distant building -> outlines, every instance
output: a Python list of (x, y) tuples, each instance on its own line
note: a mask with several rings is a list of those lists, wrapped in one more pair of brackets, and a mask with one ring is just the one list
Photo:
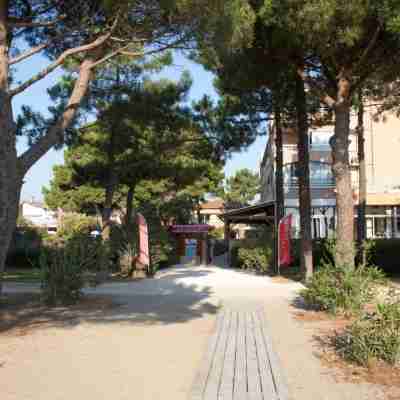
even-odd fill
[[(386, 115), (380, 120), (374, 118), (374, 108), (366, 108), (364, 125), (365, 131), (365, 154), (367, 181), (366, 238), (383, 238), (400, 237), (400, 172), (394, 167), (400, 154), (400, 120), (392, 115)], [(314, 238), (321, 238), (329, 236), (334, 233), (336, 222), (336, 215), (335, 184), (331, 168), (332, 161), (331, 148), (329, 142), (334, 132), (333, 125), (322, 128), (310, 129), (310, 141), (309, 145), (310, 159), (310, 180), (312, 203), (312, 232)], [(285, 213), (294, 215), (294, 228), (299, 232), (298, 166), (297, 141), (297, 131), (292, 128), (286, 128), (283, 135), (283, 168), (285, 201)], [(260, 169), (262, 184), (261, 202), (274, 202), (276, 198), (275, 194), (276, 154), (274, 125), (271, 125), (271, 132)], [(351, 119), (351, 130), (349, 148), (355, 215), (358, 201), (358, 174), (359, 168), (357, 135), (356, 130), (357, 120), (354, 114)]]
[[(225, 225), (223, 220), (221, 217), (226, 211), (224, 202), (221, 198), (216, 198), (201, 204), (199, 213), (200, 217), (199, 223), (203, 224), (207, 224), (212, 226), (216, 229), (223, 229)], [(246, 237), (246, 233), (251, 229), (248, 224), (236, 224), (231, 227), (230, 231), (234, 238), (238, 239), (242, 239)]]
[(33, 225), (42, 228), (46, 229), (48, 233), (53, 234), (57, 232), (58, 223), (56, 213), (48, 209), (43, 203), (35, 202), (23, 202), (21, 205), (21, 213), (22, 217)]
[(199, 224), (208, 224), (216, 228), (224, 228), (224, 223), (219, 217), (224, 211), (224, 201), (218, 198), (216, 199), (210, 200), (200, 205), (200, 212), (199, 210), (200, 219)]

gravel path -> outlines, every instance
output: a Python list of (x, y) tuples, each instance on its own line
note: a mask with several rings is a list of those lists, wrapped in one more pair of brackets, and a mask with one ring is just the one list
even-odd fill
[[(381, 388), (367, 384), (338, 383), (314, 355), (313, 332), (292, 317), (293, 309), (291, 305), (302, 285), (294, 283), (277, 283), (268, 278), (215, 267), (188, 267), (184, 268), (172, 268), (159, 274), (156, 278), (135, 282), (105, 284), (95, 289), (87, 290), (88, 296), (101, 296), (111, 299), (119, 305), (108, 309), (68, 314), (64, 324), (56, 324), (33, 330), (24, 336), (17, 336), (12, 330), (0, 332), (0, 384), (2, 400), (40, 400), (101, 399), (180, 400), (186, 399), (210, 335), (214, 328), (215, 315), (221, 305), (239, 307), (264, 306), (274, 344), (286, 374), (293, 400), (375, 400), (384, 399)], [(7, 284), (4, 291), (9, 292), (34, 290), (32, 286)]]

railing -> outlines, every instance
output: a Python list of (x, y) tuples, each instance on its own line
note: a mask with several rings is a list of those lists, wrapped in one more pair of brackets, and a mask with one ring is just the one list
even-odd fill
[(329, 152), (331, 151), (331, 147), (330, 147), (329, 143), (312, 143), (310, 149), (312, 151), (320, 151)]
[[(330, 147), (329, 143), (314, 143), (309, 146), (309, 150), (312, 151), (319, 151), (330, 152), (331, 150), (331, 145)], [(285, 144), (282, 146), (286, 149), (293, 150), (297, 150), (297, 144)]]
[[(331, 188), (335, 187), (335, 183), (333, 178), (331, 179), (310, 179), (310, 187), (313, 188)], [(283, 184), (287, 187), (298, 187), (299, 185), (298, 178), (292, 178), (288, 179), (285, 179)]]

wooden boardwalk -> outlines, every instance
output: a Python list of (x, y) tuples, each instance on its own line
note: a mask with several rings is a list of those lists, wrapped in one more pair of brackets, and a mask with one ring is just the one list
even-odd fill
[(223, 310), (218, 314), (216, 330), (210, 339), (206, 353), (200, 369), (191, 391), (190, 400), (288, 400), (287, 387), (281, 372), (277, 357), (272, 348), (271, 341), (268, 335), (266, 322), (261, 310), (239, 310)]

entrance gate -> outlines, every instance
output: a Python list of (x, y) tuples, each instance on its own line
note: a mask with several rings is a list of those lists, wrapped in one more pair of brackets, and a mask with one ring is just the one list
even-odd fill
[(210, 260), (208, 234), (213, 228), (212, 226), (204, 224), (198, 224), (194, 225), (173, 225), (170, 227), (170, 231), (176, 238), (178, 243), (177, 248), (178, 257), (181, 264), (188, 264), (193, 265), (208, 264), (209, 258)]

